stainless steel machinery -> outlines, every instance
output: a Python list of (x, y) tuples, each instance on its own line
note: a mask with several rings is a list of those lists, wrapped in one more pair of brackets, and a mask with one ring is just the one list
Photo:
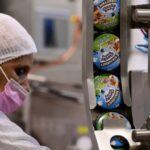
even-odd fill
[[(119, 34), (120, 42), (120, 50), (121, 48), (120, 57), (120, 63), (119, 74), (121, 85), (121, 89), (123, 104), (124, 105), (115, 109), (102, 109), (99, 107), (97, 107), (98, 103), (95, 91), (95, 67), (93, 64), (93, 45), (95, 38), (95, 28), (93, 25), (93, 18), (94, 20), (93, 11), (95, 8), (94, 3), (98, 3), (97, 8), (99, 9), (105, 5), (109, 2), (112, 3), (106, 9), (113, 7), (113, 5), (116, 1), (102, 1), (83, 0), (83, 75), (84, 91), (84, 95), (86, 102), (86, 110), (89, 121), (90, 134), (93, 144), (93, 149), (109, 150), (117, 148), (128, 149), (137, 149), (144, 150), (149, 149), (150, 143), (150, 118), (149, 120), (150, 112), (150, 74), (149, 76), (150, 68), (150, 59), (148, 59), (148, 67), (148, 71), (128, 71), (128, 64), (131, 47), (131, 29), (145, 28), (150, 29), (150, 5), (148, 1), (146, 4), (138, 5), (132, 5), (132, 2), (129, 0), (120, 0), (120, 22), (117, 28)], [(99, 130), (95, 129), (94, 124), (95, 114), (99, 114), (110, 111), (119, 112), (125, 112), (126, 116), (131, 115), (132, 128), (126, 128), (126, 121), (123, 119), (116, 119), (118, 118), (111, 119), (107, 118), (102, 121), (103, 128)], [(126, 148), (119, 146), (113, 147), (113, 144), (118, 142), (117, 140), (112, 142), (112, 138), (119, 135), (121, 140), (122, 136), (125, 140)], [(100, 76), (105, 73), (108, 73), (108, 70), (102, 71), (97, 71)], [(110, 32), (110, 30), (99, 32), (98, 33), (100, 36), (104, 32)], [(150, 57), (150, 52), (148, 49), (148, 58)], [(110, 72), (115, 74), (117, 70)], [(127, 107), (130, 111), (125, 111)], [(105, 92), (101, 90), (101, 92)]]

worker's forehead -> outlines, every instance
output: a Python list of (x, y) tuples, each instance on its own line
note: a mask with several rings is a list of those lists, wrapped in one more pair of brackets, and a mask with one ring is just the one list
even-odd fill
[(12, 65), (12, 67), (17, 66), (30, 66), (28, 67), (32, 66), (33, 58), (33, 54), (29, 54), (31, 55), (27, 55), (14, 59), (3, 64), (3, 66), (7, 67), (11, 67)]

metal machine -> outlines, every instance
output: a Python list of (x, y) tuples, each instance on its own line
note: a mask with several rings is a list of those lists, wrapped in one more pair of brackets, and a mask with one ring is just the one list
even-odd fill
[[(94, 77), (96, 70), (93, 64), (93, 45), (95, 38), (94, 36), (96, 31), (93, 25), (93, 18), (94, 2), (97, 3), (100, 1), (89, 1), (83, 0), (83, 35), (84, 39), (83, 44), (83, 75), (84, 91), (84, 95), (86, 102), (87, 111), (87, 115), (89, 119), (89, 123), (90, 133), (93, 144), (93, 149), (96, 150), (96, 149), (107, 150), (118, 148), (127, 149), (137, 149), (144, 150), (149, 149), (150, 143), (150, 132), (149, 128), (150, 124), (149, 118), (150, 114), (150, 103), (149, 99), (150, 95), (150, 78), (149, 74), (150, 70), (150, 59), (148, 59), (148, 67), (148, 71), (132, 71), (128, 72), (128, 64), (131, 46), (131, 29), (140, 28), (150, 28), (150, 6), (148, 1), (146, 4), (140, 5), (132, 5), (132, 2), (129, 0), (120, 0), (120, 24), (118, 25), (119, 31), (121, 53), (120, 56), (120, 66), (119, 73), (120, 79), (124, 106), (116, 109), (112, 109), (106, 110), (96, 106), (98, 105), (96, 98)], [(125, 112), (127, 117), (131, 115), (131, 121), (134, 125), (130, 128), (126, 128), (126, 121), (122, 119), (105, 119), (102, 121), (103, 129), (95, 130), (93, 122), (95, 119), (95, 114), (100, 114), (108, 111), (121, 112)], [(127, 148), (119, 146), (117, 148), (113, 145), (116, 141), (111, 143), (111, 140), (116, 136), (120, 136), (119, 139), (124, 138)], [(109, 73), (109, 71), (99, 71), (99, 76), (105, 73)], [(101, 7), (101, 5), (105, 5), (109, 1), (102, 3), (101, 0), (98, 7)], [(129, 108), (131, 110), (126, 112), (125, 108)], [(115, 3), (117, 1), (111, 1), (111, 3)], [(103, 32), (99, 32), (98, 34), (103, 34)], [(148, 58), (150, 57), (149, 51), (148, 53)], [(104, 32), (111, 32), (108, 30)], [(115, 73), (116, 71), (110, 73)]]

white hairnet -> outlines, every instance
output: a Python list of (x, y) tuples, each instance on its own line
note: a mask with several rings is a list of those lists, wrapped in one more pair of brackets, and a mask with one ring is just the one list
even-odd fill
[(32, 38), (29, 34), (20, 23), (10, 16), (9, 16), (5, 14), (0, 13), (0, 64), (4, 63), (11, 60), (19, 57), (37, 52), (37, 49), (34, 42)]

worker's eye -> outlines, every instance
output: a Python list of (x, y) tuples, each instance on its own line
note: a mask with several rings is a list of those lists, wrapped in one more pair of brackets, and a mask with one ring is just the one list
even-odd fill
[(27, 74), (28, 74), (28, 70), (25, 68), (16, 68), (15, 71), (17, 76), (22, 79), (25, 78), (26, 78)]

